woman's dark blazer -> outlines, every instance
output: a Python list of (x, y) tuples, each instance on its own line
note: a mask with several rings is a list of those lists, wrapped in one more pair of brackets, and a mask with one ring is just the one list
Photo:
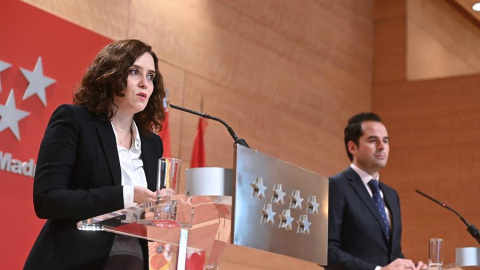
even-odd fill
[[(34, 181), (33, 194), (35, 212), (39, 218), (48, 219), (41, 231), (28, 257), (24, 269), (101, 269), (111, 249), (115, 234), (104, 232), (78, 231), (76, 223), (81, 220), (124, 208), (123, 199), (123, 189), (121, 185), (121, 172), (115, 136), (110, 122), (93, 117), (84, 107), (75, 105), (61, 105), (54, 112), (49, 122), (40, 147)], [(158, 165), (158, 159), (162, 157), (163, 147), (160, 137), (153, 133), (147, 136), (140, 134), (143, 163), (149, 190), (155, 190)], [(145, 264), (148, 268), (147, 244), (143, 240), (142, 247), (144, 252)]]

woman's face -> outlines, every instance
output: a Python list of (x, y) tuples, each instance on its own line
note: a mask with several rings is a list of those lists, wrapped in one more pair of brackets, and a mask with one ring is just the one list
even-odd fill
[(126, 88), (121, 93), (125, 95), (121, 97), (114, 95), (114, 103), (119, 107), (118, 112), (124, 114), (129, 114), (133, 115), (144, 110), (153, 91), (153, 80), (155, 76), (155, 67), (153, 57), (147, 52), (137, 58), (133, 65), (129, 68)]

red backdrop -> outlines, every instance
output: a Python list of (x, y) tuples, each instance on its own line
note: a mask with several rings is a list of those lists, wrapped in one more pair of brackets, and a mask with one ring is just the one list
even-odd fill
[[(2, 0), (0, 11), (0, 61), (10, 63), (10, 67), (0, 72), (0, 202), (2, 214), (0, 225), (0, 269), (21, 269), (28, 254), (44, 222), (36, 217), (33, 208), (32, 195), (33, 177), (18, 174), (19, 162), (26, 162), (24, 170), (28, 173), (29, 165), (36, 162), (39, 145), (49, 118), (56, 107), (63, 103), (71, 103), (72, 92), (78, 83), (85, 69), (99, 50), (112, 41), (106, 38), (17, 0)], [(45, 88), (46, 107), (36, 93), (24, 99), (23, 98), (29, 82), (19, 68), (33, 71), (39, 57), (42, 57), (43, 75), (56, 81)], [(18, 121), (14, 121), (10, 109), (8, 114), (5, 108), (10, 92), (14, 94), (16, 110), (28, 111), (29, 115)], [(14, 134), (15, 122), (17, 122), (20, 140)]]

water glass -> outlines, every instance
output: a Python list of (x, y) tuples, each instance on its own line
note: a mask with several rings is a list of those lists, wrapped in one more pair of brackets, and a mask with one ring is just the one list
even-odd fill
[(176, 213), (176, 202), (171, 200), (169, 196), (174, 195), (178, 192), (179, 185), (180, 173), (181, 160), (174, 158), (160, 158), (158, 165), (158, 174), (157, 178), (156, 189), (157, 201), (155, 209), (155, 219), (167, 219), (174, 220)]
[(428, 265), (428, 269), (433, 270), (438, 270), (442, 269), (443, 263), (443, 250), (444, 248), (443, 243), (443, 239), (439, 238), (431, 238), (429, 242), (429, 254)]

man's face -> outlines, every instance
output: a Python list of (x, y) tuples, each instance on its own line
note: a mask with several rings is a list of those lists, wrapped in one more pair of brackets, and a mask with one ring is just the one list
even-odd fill
[(389, 152), (389, 140), (387, 131), (385, 127), (382, 123), (374, 121), (367, 121), (362, 123), (363, 134), (359, 139), (358, 146), (352, 141), (348, 142), (348, 148), (353, 157), (353, 163), (366, 172), (373, 176), (376, 176), (380, 169), (384, 168), (387, 163)]

